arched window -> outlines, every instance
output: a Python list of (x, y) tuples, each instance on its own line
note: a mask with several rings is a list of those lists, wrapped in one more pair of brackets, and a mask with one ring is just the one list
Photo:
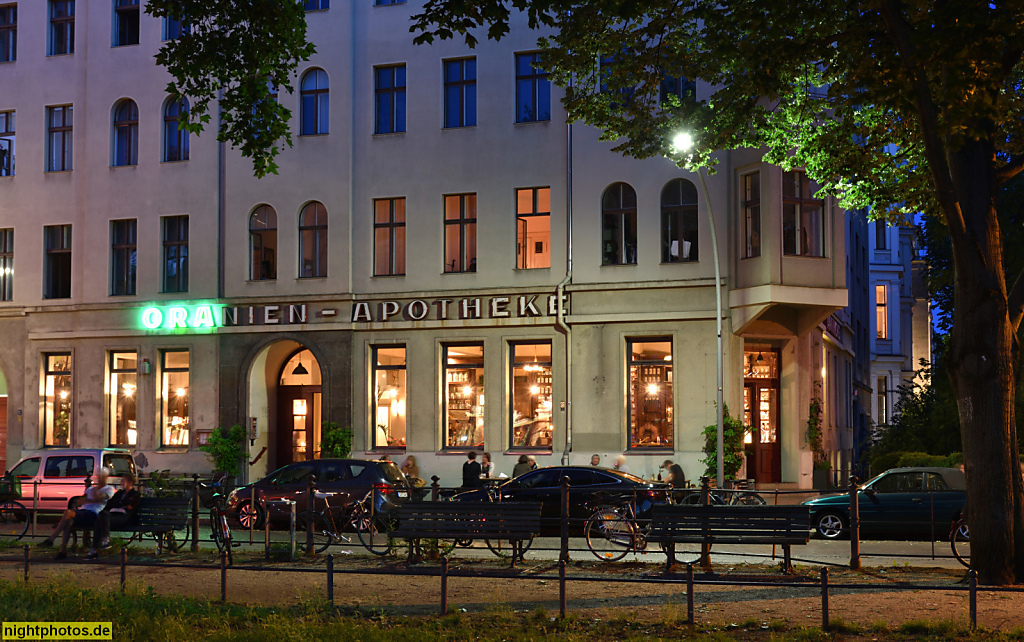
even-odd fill
[(302, 76), (300, 95), (300, 135), (306, 135), (327, 134), (329, 130), (328, 126), (329, 110), (329, 86), (327, 73), (320, 69), (316, 68), (308, 71)]
[(262, 205), (253, 211), (249, 219), (250, 259), (250, 281), (276, 280), (277, 223), (277, 216), (275, 210), (268, 205)]
[(328, 246), (327, 231), (327, 213), (325, 207), (320, 203), (315, 201), (306, 205), (300, 214), (299, 231), (299, 252), (300, 256), (299, 277), (306, 278), (327, 277), (327, 250)]
[(114, 143), (113, 166), (119, 166), (137, 165), (138, 161), (138, 133), (139, 119), (137, 104), (129, 99), (124, 99), (115, 104), (113, 118), (113, 131)]
[(676, 179), (666, 184), (661, 193), (661, 219), (662, 263), (686, 262), (699, 260), (698, 248), (697, 192), (693, 183), (684, 179)]
[(627, 183), (614, 183), (606, 189), (602, 198), (602, 265), (621, 265), (637, 263), (637, 202), (635, 190)]
[(168, 99), (164, 107), (164, 149), (163, 160), (168, 162), (189, 160), (189, 137), (187, 131), (179, 128), (179, 124), (188, 112), (189, 108), (188, 101), (183, 98), (178, 100)]

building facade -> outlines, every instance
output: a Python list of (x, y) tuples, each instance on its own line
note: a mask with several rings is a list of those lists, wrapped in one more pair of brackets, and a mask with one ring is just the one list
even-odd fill
[[(412, 45), (407, 25), (421, 2), (379, 5), (367, 0), (307, 12), (308, 34), (318, 51), (277, 99), (292, 111), (295, 146), (281, 152), (279, 175), (256, 181), (249, 162), (208, 134), (187, 137), (176, 126), (186, 105), (167, 99), (167, 73), (152, 61), (163, 40), (179, 34), (180, 25), (148, 17), (130, 2), (0, 2), (16, 11), (17, 50), (0, 71), (0, 130), (8, 169), (0, 177), (0, 362), (8, 427), (2, 449), (8, 466), (24, 454), (48, 447), (121, 445), (143, 456), (150, 467), (185, 472), (210, 470), (200, 446), (215, 426), (241, 424), (249, 431), (249, 480), (290, 462), (316, 457), (324, 425), (351, 426), (356, 457), (417, 455), (422, 472), (454, 485), (468, 450), (489, 451), (501, 473), (527, 453), (543, 464), (625, 456), (632, 472), (651, 477), (666, 457), (679, 461), (690, 479), (702, 474), (703, 427), (715, 424), (717, 314), (709, 216), (714, 220), (721, 259), (724, 326), (724, 396), (731, 412), (752, 425), (745, 474), (763, 484), (811, 486), (812, 457), (805, 438), (809, 401), (832, 381), (848, 390), (854, 377), (829, 356), (829, 344), (849, 353), (850, 338), (822, 333), (822, 321), (847, 304), (846, 226), (843, 212), (800, 172), (769, 166), (755, 150), (723, 151), (705, 197), (697, 177), (665, 159), (631, 160), (613, 154), (594, 128), (566, 124), (559, 91), (536, 66), (536, 35), (519, 23), (500, 43)], [(836, 431), (835, 450), (850, 451), (852, 437)]]

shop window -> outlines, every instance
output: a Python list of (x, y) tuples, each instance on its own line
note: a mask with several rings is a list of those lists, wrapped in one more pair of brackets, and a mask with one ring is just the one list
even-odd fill
[(0, 229), (0, 301), (9, 301), (13, 300), (14, 273), (14, 231), (11, 227), (6, 229)]
[(136, 294), (137, 250), (137, 220), (133, 219), (111, 221), (111, 294), (115, 296), (132, 295)]
[(448, 273), (477, 272), (477, 253), (476, 236), (477, 214), (477, 194), (445, 195), (445, 264), (444, 271)]
[(75, 47), (75, 0), (49, 0), (49, 40), (48, 55), (61, 55), (74, 53)]
[(73, 423), (72, 418), (72, 382), (72, 357), (70, 353), (53, 353), (44, 355), (44, 446), (70, 447), (70, 436)]
[(525, 53), (515, 55), (516, 73), (516, 123), (550, 121), (550, 89), (551, 85), (548, 72), (540, 66), (540, 53)]
[(637, 202), (635, 190), (627, 183), (615, 183), (605, 190), (602, 200), (602, 265), (625, 265), (637, 263)]
[(123, 166), (136, 165), (138, 161), (139, 115), (136, 103), (128, 98), (117, 103), (114, 108), (113, 125), (113, 166)]
[(406, 65), (375, 67), (375, 134), (406, 132)]
[(511, 415), (511, 448), (536, 448), (551, 449), (553, 441), (552, 402), (552, 345), (550, 341), (533, 343), (514, 343), (510, 345), (511, 361), (510, 411)]
[(516, 189), (517, 205), (517, 269), (549, 268), (551, 263), (551, 208), (549, 187)]
[(444, 127), (449, 128), (476, 126), (476, 58), (463, 59), (443, 61), (444, 75)]
[(70, 171), (73, 167), (73, 105), (68, 105), (47, 107), (47, 122), (48, 126), (47, 147), (47, 171)]
[(328, 216), (325, 208), (320, 202), (311, 202), (304, 207), (300, 215), (299, 238), (300, 267), (299, 278), (321, 278), (327, 276), (328, 260)]
[(190, 355), (188, 350), (168, 350), (161, 353), (162, 361), (161, 365), (162, 379), (161, 393), (162, 407), (162, 438), (161, 442), (164, 447), (188, 447), (190, 443), (190, 412), (191, 408), (190, 391)]
[(375, 449), (390, 448), (405, 448), (407, 435), (406, 404), (406, 348), (402, 346), (384, 347), (373, 347), (373, 377), (374, 385), (373, 396), (374, 438), (373, 443)]
[(16, 134), (15, 130), (16, 120), (16, 115), (15, 111), (0, 111), (0, 177), (14, 176), (15, 172), (15, 144)]
[(8, 62), (15, 61), (17, 57), (17, 5), (14, 4), (0, 6), (0, 62)]
[(187, 131), (180, 128), (181, 123), (186, 120), (189, 107), (187, 100), (183, 98), (176, 100), (170, 98), (165, 102), (164, 111), (164, 138), (163, 161), (168, 162), (184, 161), (189, 159), (189, 136)]
[(674, 443), (673, 404), (673, 389), (672, 344), (670, 338), (627, 339), (628, 363), (628, 443), (630, 448), (672, 448)]
[(392, 198), (390, 199), (378, 199), (374, 201), (374, 276), (400, 276), (405, 274), (406, 226), (406, 198)]
[(72, 251), (72, 225), (56, 225), (44, 227), (45, 251), (44, 290), (43, 299), (58, 299), (71, 298)]
[(137, 365), (138, 361), (137, 352), (109, 352), (108, 425), (111, 446), (137, 446)]
[(140, 13), (139, 0), (115, 0), (114, 9), (114, 19), (113, 46), (117, 47), (139, 44), (140, 24)]
[(303, 75), (300, 86), (300, 135), (312, 135), (327, 134), (329, 130), (329, 80), (325, 71), (315, 68), (308, 71)]
[(250, 281), (276, 280), (277, 221), (277, 215), (273, 208), (268, 205), (262, 205), (251, 214), (249, 224), (250, 252)]
[(187, 292), (189, 288), (189, 262), (188, 258), (189, 216), (162, 217), (163, 229), (163, 252), (164, 258), (163, 281), (163, 291), (169, 293), (178, 293)]
[(484, 350), (481, 344), (469, 345), (446, 345), (443, 350), (444, 376), (445, 386), (444, 447), (452, 449), (482, 449), (484, 445)]
[(783, 251), (785, 255), (824, 257), (824, 201), (814, 196), (820, 187), (802, 171), (783, 172)]
[(761, 256), (761, 220), (759, 202), (760, 187), (759, 172), (753, 172), (742, 177), (743, 191), (744, 231), (744, 258), (752, 258)]
[(698, 249), (697, 192), (692, 182), (684, 179), (677, 179), (670, 182), (663, 188), (661, 196), (662, 254), (661, 263), (687, 262), (699, 260)]
[(876, 339), (889, 339), (888, 326), (887, 297), (887, 290), (885, 284), (878, 284), (875, 286), (876, 294)]

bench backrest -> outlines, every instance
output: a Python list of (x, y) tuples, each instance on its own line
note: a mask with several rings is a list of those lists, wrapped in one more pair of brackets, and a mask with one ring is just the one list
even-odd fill
[(807, 543), (810, 537), (810, 507), (797, 505), (777, 506), (719, 506), (657, 505), (653, 507), (650, 539), (656, 541), (740, 543)]
[(408, 535), (423, 532), (425, 537), (438, 534), (467, 535), (498, 538), (511, 535), (534, 535), (540, 533), (541, 513), (541, 504), (533, 502), (408, 502), (399, 508), (399, 532)]
[(136, 522), (139, 527), (145, 528), (168, 529), (180, 529), (185, 527), (190, 514), (191, 499), (183, 497), (163, 498), (142, 497), (136, 513)]

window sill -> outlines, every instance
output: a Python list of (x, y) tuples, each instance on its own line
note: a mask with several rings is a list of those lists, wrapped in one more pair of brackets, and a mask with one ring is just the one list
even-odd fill
[(474, 129), (479, 125), (459, 125), (457, 126), (442, 127), (442, 131), (450, 131), (457, 130)]
[(544, 120), (524, 121), (518, 121), (514, 122), (515, 126), (523, 125), (525, 126), (543, 124), (551, 124), (551, 119), (549, 118)]
[(743, 261), (747, 261), (759, 259), (761, 258), (761, 254), (756, 256), (746, 256), (741, 258), (740, 260)]
[(475, 270), (467, 270), (465, 271), (448, 271), (442, 272), (442, 275), (460, 275), (471, 274), (475, 274), (478, 272)]
[(246, 279), (246, 283), (250, 284), (261, 283), (273, 283), (277, 281), (277, 278), (271, 279)]
[(298, 137), (301, 138), (310, 138), (325, 137), (329, 135), (329, 132), (325, 132), (321, 133), (299, 134)]
[(487, 449), (484, 447), (480, 447), (478, 448), (454, 449), (442, 449), (434, 454), (438, 456), (460, 456), (465, 457), (471, 452), (478, 452), (478, 459), (473, 461), (479, 461), (479, 455)]
[(163, 160), (162, 159), (161, 164), (166, 164), (170, 165), (187, 163), (190, 159), (185, 158), (187, 159), (173, 160)]
[(67, 174), (71, 173), (74, 169), (64, 169), (60, 170), (47, 170), (43, 173), (47, 175), (60, 174)]
[(602, 263), (601, 267), (637, 267), (637, 263)]
[(329, 277), (325, 276), (300, 276), (295, 279), (298, 281), (304, 281), (321, 280), (325, 280)]
[(374, 132), (372, 135), (373, 138), (385, 138), (389, 137), (402, 136), (408, 133), (404, 130), (400, 131), (390, 132)]
[(110, 48), (114, 48), (118, 49), (130, 47), (135, 47), (139, 46), (139, 43), (126, 43), (124, 44), (112, 44)]
[(545, 270), (550, 271), (551, 267), (546, 265), (546, 267), (518, 268), (520, 267), (514, 268), (516, 272), (533, 272)]
[(817, 259), (821, 260), (826, 259), (829, 257), (818, 255), (812, 255), (790, 254), (785, 254), (784, 252), (783, 257), (786, 258), (811, 259)]
[(504, 451), (503, 454), (508, 455), (517, 455), (521, 454), (536, 455), (549, 455), (553, 454), (553, 449), (549, 447), (542, 447), (532, 448), (519, 446), (521, 447), (515, 447)]
[(661, 454), (672, 454), (675, 452), (672, 447), (664, 446), (646, 447), (642, 446), (628, 448), (624, 454), (629, 455)]
[(699, 264), (699, 259), (687, 259), (689, 260), (671, 261), (663, 261), (659, 264), (664, 265), (680, 265), (695, 264)]
[(158, 447), (155, 452), (162, 453), (176, 453), (174, 454), (186, 453), (190, 451), (190, 447), (180, 446), (169, 446), (165, 447)]
[(374, 274), (371, 278), (377, 279), (380, 278), (402, 278), (406, 276), (406, 274)]
[(138, 163), (130, 163), (132, 164), (116, 165), (111, 165), (110, 168), (112, 170), (127, 168), (133, 168), (138, 166)]
[(396, 446), (394, 447), (378, 447), (373, 450), (366, 451), (362, 454), (369, 456), (388, 455), (398, 453), (403, 453), (407, 450), (407, 446)]
[(53, 53), (47, 54), (46, 58), (56, 58), (60, 57), (73, 56), (75, 52), (64, 52), (60, 53)]
[(110, 294), (107, 296), (114, 297), (122, 298), (129, 297), (134, 297), (138, 295), (134, 292), (130, 293), (118, 294)]

